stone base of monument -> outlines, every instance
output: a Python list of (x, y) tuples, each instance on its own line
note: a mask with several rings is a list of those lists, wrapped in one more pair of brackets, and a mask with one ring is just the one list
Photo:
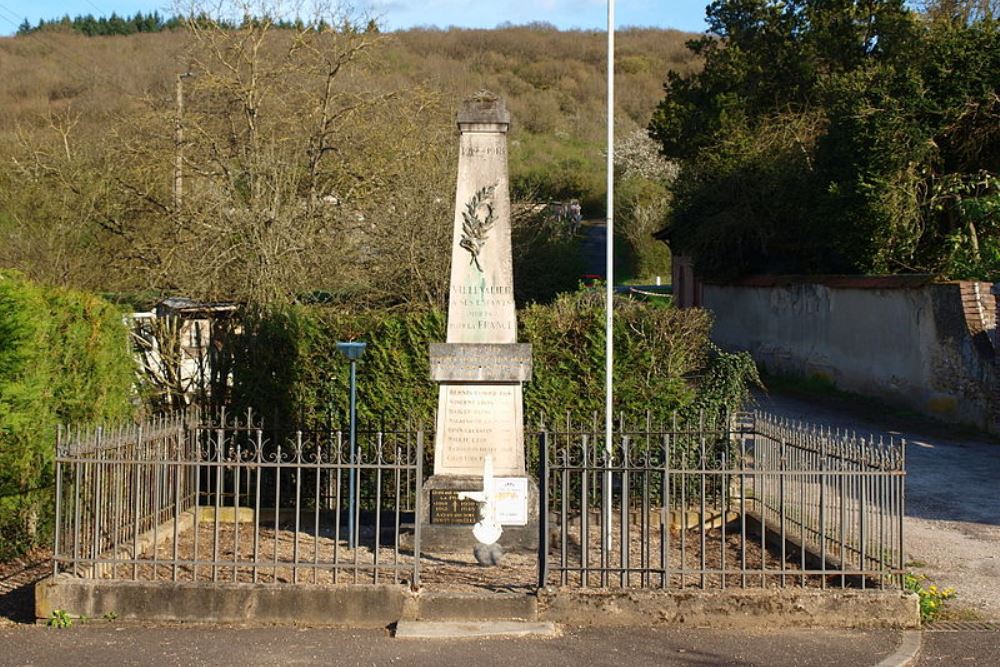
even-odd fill
[[(434, 475), (424, 483), (422, 495), (423, 519), (421, 526), (421, 553), (470, 553), (478, 543), (471, 528), (478, 520), (479, 504), (469, 500), (458, 500), (458, 492), (482, 490), (482, 478), (477, 476)], [(539, 503), (537, 483), (529, 477), (496, 477), (500, 498), (497, 509), (503, 532), (498, 542), (504, 553), (537, 553), (539, 534)], [(412, 535), (406, 535), (408, 543), (412, 539)]]

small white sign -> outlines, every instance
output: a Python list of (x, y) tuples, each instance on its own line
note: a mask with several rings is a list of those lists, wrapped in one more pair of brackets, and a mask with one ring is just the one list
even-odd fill
[(523, 477), (496, 477), (495, 482), (495, 492), (494, 501), (496, 509), (496, 519), (502, 525), (523, 526), (527, 524), (528, 518), (528, 479)]

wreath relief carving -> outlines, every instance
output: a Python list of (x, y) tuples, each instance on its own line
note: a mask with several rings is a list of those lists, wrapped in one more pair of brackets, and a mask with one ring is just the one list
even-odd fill
[(489, 233), (493, 227), (495, 214), (493, 200), (496, 184), (479, 189), (466, 204), (463, 213), (462, 239), (458, 244), (470, 253), (471, 257), (470, 264), (474, 264), (482, 274), (483, 270), (479, 256), (488, 239)]

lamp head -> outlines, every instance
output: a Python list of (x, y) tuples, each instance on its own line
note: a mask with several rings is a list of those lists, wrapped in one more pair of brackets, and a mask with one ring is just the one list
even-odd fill
[(347, 342), (339, 341), (336, 344), (336, 349), (347, 357), (350, 361), (355, 361), (361, 358), (365, 350), (366, 346), (366, 342), (356, 341)]

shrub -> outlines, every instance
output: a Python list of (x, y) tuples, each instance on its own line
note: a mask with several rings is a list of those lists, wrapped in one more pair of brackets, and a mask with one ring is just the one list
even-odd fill
[(0, 272), (0, 560), (47, 539), (51, 527), (53, 503), (53, 460), (58, 423), (84, 424), (122, 419), (132, 411), (131, 399), (134, 370), (121, 313), (108, 303), (90, 294), (39, 286), (10, 271)]
[[(445, 315), (437, 310), (401, 313), (382, 310), (353, 313), (328, 307), (296, 306), (285, 310), (248, 316), (242, 335), (235, 341), (233, 408), (241, 411), (252, 408), (266, 420), (289, 420), (305, 423), (332, 418), (340, 421), (348, 410), (348, 363), (335, 349), (336, 340), (360, 339), (369, 345), (358, 367), (359, 419), (369, 422), (415, 422), (431, 428), (437, 405), (437, 387), (429, 378), (428, 346), (445, 340)], [(757, 380), (755, 368), (745, 355), (728, 355), (713, 348), (708, 339), (712, 319), (707, 312), (695, 309), (682, 310), (623, 297), (616, 299), (616, 326), (615, 409), (633, 416), (651, 411), (655, 418), (667, 418), (672, 412), (703, 409), (715, 412), (741, 404), (748, 396), (747, 386)], [(571, 413), (579, 420), (604, 409), (604, 299), (599, 292), (586, 290), (559, 296), (552, 304), (535, 304), (519, 312), (519, 340), (534, 344), (534, 379), (525, 386), (525, 416), (529, 425)]]
[(951, 588), (939, 589), (936, 585), (924, 586), (927, 576), (910, 573), (904, 575), (904, 586), (905, 590), (918, 594), (921, 621), (926, 622), (935, 620), (944, 609), (946, 602), (956, 597), (956, 592)]
[(640, 176), (631, 176), (623, 179), (617, 193), (617, 207), (616, 234), (624, 244), (627, 254), (626, 266), (621, 267), (620, 275), (627, 279), (651, 279), (655, 276), (670, 276), (671, 259), (670, 252), (665, 244), (654, 238), (654, 233), (663, 227), (669, 208), (669, 196), (665, 184)]

